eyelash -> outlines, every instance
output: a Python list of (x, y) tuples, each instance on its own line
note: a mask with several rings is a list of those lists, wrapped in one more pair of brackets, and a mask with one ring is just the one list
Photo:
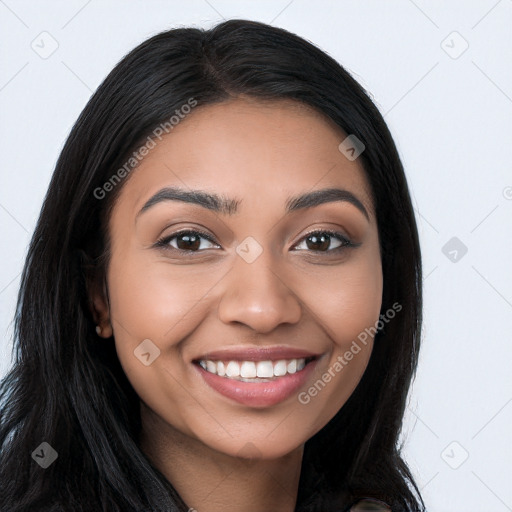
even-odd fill
[[(298, 245), (306, 240), (310, 237), (316, 235), (327, 235), (340, 241), (341, 245), (333, 249), (329, 249), (326, 251), (319, 251), (309, 250), (315, 253), (335, 254), (344, 250), (344, 249), (356, 247), (361, 244), (356, 244), (351, 241), (343, 234), (332, 230), (327, 229), (313, 231), (305, 235), (296, 245)], [(190, 234), (195, 235), (199, 235), (213, 244), (218, 245), (209, 234), (197, 229), (193, 230), (189, 229), (176, 232), (160, 239), (156, 242), (155, 246), (164, 249), (188, 254), (199, 253), (205, 249), (196, 251), (180, 249), (169, 245), (170, 241), (176, 238), (180, 235)]]

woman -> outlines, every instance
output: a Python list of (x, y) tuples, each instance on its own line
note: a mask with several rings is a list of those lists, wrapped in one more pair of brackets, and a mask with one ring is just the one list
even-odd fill
[(339, 64), (311, 44), (283, 30), (255, 22), (232, 19), (209, 30), (177, 29), (164, 32), (139, 45), (116, 66), (88, 103), (74, 127), (59, 158), (27, 256), (16, 313), (16, 362), (1, 386), (0, 447), (1, 510), (20, 511), (274, 511), (423, 510), (423, 501), (397, 445), (409, 387), (417, 365), (421, 324), (421, 261), (417, 230), (403, 168), (388, 129), (366, 93)]

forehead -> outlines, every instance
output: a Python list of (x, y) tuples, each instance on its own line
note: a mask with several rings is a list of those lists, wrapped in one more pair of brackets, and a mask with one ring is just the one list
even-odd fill
[(358, 160), (350, 161), (337, 148), (347, 135), (334, 122), (310, 107), (292, 100), (266, 101), (248, 98), (240, 98), (226, 102), (197, 107), (177, 124), (169, 134), (164, 136), (144, 158), (124, 185), (118, 202), (131, 209), (140, 208), (145, 199), (162, 188), (170, 185), (191, 189), (199, 189), (220, 193), (224, 196), (241, 199), (240, 211), (248, 204), (269, 204), (273, 202), (283, 202), (285, 197), (326, 187), (341, 187), (356, 194), (369, 212), (373, 214), (370, 189), (362, 164)]

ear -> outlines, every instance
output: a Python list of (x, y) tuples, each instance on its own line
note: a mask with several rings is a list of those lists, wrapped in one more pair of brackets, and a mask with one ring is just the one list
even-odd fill
[(90, 308), (96, 327), (96, 331), (99, 336), (106, 339), (112, 337), (113, 331), (110, 319), (110, 310), (108, 296), (108, 292), (105, 279), (96, 278), (90, 282), (88, 288)]

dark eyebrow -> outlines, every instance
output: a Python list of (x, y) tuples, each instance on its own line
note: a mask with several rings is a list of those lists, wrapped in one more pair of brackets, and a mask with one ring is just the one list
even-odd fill
[(195, 204), (216, 212), (229, 215), (236, 213), (240, 200), (229, 199), (221, 197), (217, 195), (198, 190), (194, 190), (188, 191), (173, 187), (169, 187), (160, 190), (148, 200), (137, 214), (138, 216), (156, 204), (165, 201), (172, 200), (185, 202)]
[(335, 188), (327, 188), (325, 189), (317, 190), (297, 196), (288, 199), (286, 206), (287, 212), (292, 212), (298, 210), (312, 207), (329, 202), (341, 201), (345, 201), (350, 203), (360, 210), (368, 220), (370, 220), (368, 212), (362, 203), (354, 194), (347, 190)]
[[(159, 191), (148, 200), (137, 214), (137, 217), (144, 212), (156, 204), (165, 201), (172, 200), (195, 204), (216, 212), (228, 215), (236, 214), (241, 200), (225, 198), (218, 195), (198, 190), (192, 190), (190, 191), (172, 187), (167, 187)], [(299, 210), (317, 206), (325, 203), (339, 201), (345, 201), (350, 203), (360, 210), (369, 221), (369, 215), (366, 209), (360, 200), (352, 193), (346, 190), (335, 188), (327, 188), (306, 193), (290, 198), (286, 201), (286, 212), (289, 213)]]

